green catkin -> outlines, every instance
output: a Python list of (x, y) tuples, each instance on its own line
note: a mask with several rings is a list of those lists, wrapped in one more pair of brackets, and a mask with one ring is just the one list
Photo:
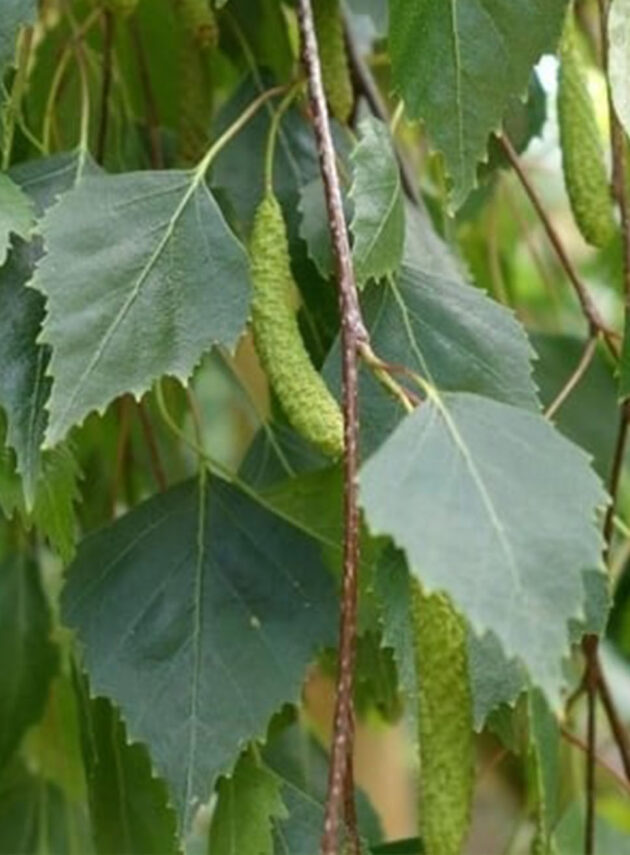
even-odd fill
[(257, 210), (254, 221), (250, 248), (254, 291), (252, 305), (252, 316), (255, 345), (263, 367), (289, 421), (296, 431), (332, 458), (338, 458), (343, 453), (343, 423), (340, 408), (321, 376), (313, 366), (303, 342), (292, 303), (295, 285), (290, 268), (288, 243), (285, 224), (280, 205), (272, 193), (267, 193)]
[(558, 115), (563, 167), (565, 182), (575, 220), (585, 240), (596, 247), (605, 247), (614, 237), (617, 230), (613, 213), (613, 205), (604, 158), (604, 154), (593, 103), (589, 94), (573, 16), (568, 16), (561, 42), (558, 87)]
[(204, 49), (217, 46), (219, 35), (218, 26), (215, 13), (210, 0), (176, 0), (176, 6), (178, 7), (180, 19), (185, 29), (196, 44)]
[(419, 743), (421, 770), (420, 799), (420, 822), (426, 855), (460, 855), (469, 828), (474, 782), (474, 749), (472, 707), (467, 658), (467, 632), (465, 622), (455, 611), (447, 597), (440, 593), (425, 596), (418, 583), (413, 581), (412, 600), (416, 664), (419, 685), (418, 698)]
[(343, 123), (347, 122), (351, 114), (354, 101), (353, 87), (350, 75), (343, 28), (343, 20), (338, 0), (317, 0), (313, 5), (315, 27), (321, 62), (324, 89), (333, 116)]

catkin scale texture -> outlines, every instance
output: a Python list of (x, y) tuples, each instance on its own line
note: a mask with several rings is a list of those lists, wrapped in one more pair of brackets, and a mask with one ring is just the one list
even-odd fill
[(315, 369), (302, 340), (296, 316), (292, 308), (292, 296), (295, 287), (290, 268), (288, 243), (283, 215), (277, 199), (271, 194), (267, 194), (258, 208), (254, 222), (251, 241), (252, 275), (254, 286), (252, 305), (252, 316), (255, 345), (263, 367), (289, 421), (296, 431), (332, 458), (337, 458), (343, 453), (343, 423), (340, 409), (321, 376)]
[(350, 76), (343, 29), (343, 21), (338, 0), (317, 0), (313, 5), (315, 27), (321, 63), (324, 89), (333, 116), (342, 122), (347, 122), (351, 114), (354, 100), (352, 82)]
[(575, 220), (585, 240), (596, 247), (607, 246), (616, 234), (616, 228), (601, 139), (592, 100), (588, 91), (573, 20), (571, 15), (567, 20), (561, 43), (558, 85), (558, 116), (565, 182)]
[(467, 633), (464, 621), (454, 610), (448, 598), (441, 593), (425, 595), (415, 580), (412, 584), (412, 597), (416, 666), (419, 687), (418, 700), (419, 744), (421, 768), (420, 799), (420, 822), (426, 855), (460, 855), (469, 828), (474, 782), (474, 748), (471, 699), (467, 655)]

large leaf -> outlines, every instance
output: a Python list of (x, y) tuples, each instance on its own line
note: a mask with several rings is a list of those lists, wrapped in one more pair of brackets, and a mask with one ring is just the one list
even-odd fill
[(40, 584), (38, 567), (30, 562), (15, 557), (0, 564), (0, 647), (5, 665), (0, 670), (0, 768), (14, 750), (28, 726), (38, 720), (45, 706), (49, 685), (57, 666), (57, 652), (50, 639), (51, 623), (48, 606)]
[(34, 217), (31, 202), (21, 189), (5, 174), (0, 173), (0, 266), (4, 264), (10, 244), (10, 238), (12, 234), (27, 239), (34, 222)]
[(475, 184), (477, 162), (484, 157), (489, 132), (498, 127), (510, 97), (525, 92), (532, 67), (543, 52), (554, 49), (561, 30), (567, 0), (447, 0), (437, 3), (432, 0), (393, 0), (390, 4), (390, 43), (394, 82), (403, 97), (409, 116), (423, 119), (435, 146), (444, 153), (447, 168), (453, 183), (453, 203), (458, 208)]
[(87, 176), (45, 215), (40, 227), (48, 250), (37, 269), (31, 284), (47, 296), (47, 314), (41, 337), (53, 350), (48, 372), (53, 376), (46, 444), (52, 447), (93, 410), (101, 412), (116, 397), (128, 391), (140, 397), (158, 377), (168, 374), (187, 381), (196, 363), (216, 342), (232, 349), (247, 319), (249, 288), (248, 260), (243, 248), (230, 231), (215, 200), (200, 175), (174, 171)]
[(113, 705), (104, 698), (90, 699), (85, 692), (86, 686), (77, 678), (77, 690), (80, 696), (80, 719), (92, 832), (97, 853), (123, 855), (175, 855), (178, 851), (175, 813), (168, 803), (165, 783), (153, 775), (150, 759), (144, 746), (128, 744), (124, 725)]
[(613, 0), (610, 9), (608, 22), (609, 50), (609, 76), (615, 110), (627, 133), (630, 135), (630, 0)]
[(560, 729), (556, 718), (544, 698), (538, 690), (532, 690), (528, 696), (529, 742), (533, 761), (537, 801), (537, 836), (540, 850), (545, 852), (550, 850), (552, 831), (558, 816), (558, 803), (560, 795), (561, 774), (560, 765)]
[(289, 818), (281, 797), (281, 780), (256, 760), (250, 750), (241, 756), (232, 775), (221, 779), (217, 787), (218, 801), (212, 817), (209, 839), (209, 855), (273, 855), (273, 822)]
[(37, 9), (37, 0), (2, 0), (2, 15), (0, 19), (0, 77), (7, 64), (13, 61), (17, 36), (21, 25), (33, 22)]
[(395, 274), (402, 257), (405, 234), (404, 207), (399, 167), (393, 152), (388, 127), (372, 117), (365, 119), (360, 125), (361, 138), (351, 156), (354, 169), (354, 179), (350, 194), (354, 203), (354, 216), (351, 223), (351, 229), (354, 237), (353, 260), (358, 284), (363, 285), (369, 278), (378, 279)]
[(582, 613), (583, 594), (582, 571), (600, 565), (601, 539), (595, 524), (595, 509), (607, 501), (603, 490), (582, 452), (558, 435), (541, 416), (471, 394), (432, 394), (413, 414), (409, 415), (361, 471), (361, 497), (372, 532), (390, 535), (406, 554), (411, 569), (428, 590), (442, 590), (449, 594), (478, 634), (492, 629), (509, 657), (518, 657), (527, 667), (534, 682), (557, 704), (563, 682), (562, 661), (569, 648), (568, 622)]
[(189, 829), (196, 805), (208, 798), (217, 776), (231, 769), (244, 742), (263, 734), (270, 715), (281, 703), (297, 699), (305, 668), (319, 646), (333, 641), (336, 610), (332, 579), (322, 563), (316, 542), (222, 481), (212, 480), (203, 495), (194, 483), (185, 484), (143, 504), (110, 527), (85, 540), (71, 569), (63, 599), (63, 613), (68, 624), (76, 629), (85, 653), (85, 662), (95, 693), (110, 697), (120, 705), (130, 739), (146, 742), (158, 771), (167, 780), (183, 826)]

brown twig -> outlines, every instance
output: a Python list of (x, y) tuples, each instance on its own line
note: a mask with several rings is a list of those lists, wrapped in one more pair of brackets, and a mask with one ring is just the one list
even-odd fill
[[(352, 35), (351, 29), (346, 21), (345, 28), (346, 43), (351, 70), (357, 90), (364, 96), (372, 113), (383, 122), (389, 123), (389, 110), (368, 66), (365, 62)], [(417, 180), (408, 162), (401, 152), (399, 147), (395, 145), (395, 152), (399, 166), (403, 188), (410, 201), (418, 206), (419, 200), (419, 195), (417, 187)]]
[(161, 460), (154, 429), (145, 405), (141, 400), (137, 404), (137, 411), (141, 424), (146, 444), (149, 452), (149, 456), (154, 477), (159, 490), (164, 493), (168, 485), (164, 469)]
[(628, 742), (628, 735), (616, 709), (607, 681), (600, 666), (598, 673), (598, 690), (602, 705), (606, 713), (613, 736), (617, 745), (626, 777), (630, 785), (630, 746)]
[(589, 330), (594, 333), (601, 333), (613, 355), (618, 359), (619, 353), (615, 335), (605, 324), (585, 285), (581, 280), (573, 264), (566, 251), (558, 233), (550, 219), (538, 194), (522, 166), (519, 157), (508, 138), (503, 134), (498, 138), (519, 180), (530, 200), (540, 220), (562, 266), (573, 287), (583, 312), (589, 325)]
[(587, 743), (585, 777), (586, 810), (585, 823), (585, 855), (594, 855), (595, 847), (595, 803), (596, 799), (595, 782), (596, 748), (596, 701), (598, 682), (598, 660), (597, 656), (598, 638), (594, 635), (588, 635), (583, 638), (582, 645), (586, 662), (585, 674), (584, 678), (587, 697)]
[(106, 149), (110, 107), (109, 102), (111, 89), (112, 73), (113, 44), (115, 29), (115, 21), (113, 13), (106, 9), (103, 13), (104, 34), (103, 49), (103, 61), (101, 91), (100, 116), (95, 155), (96, 162), (103, 165)]
[[(348, 766), (353, 763), (354, 726), (353, 693), (357, 622), (359, 544), (359, 520), (357, 478), (359, 458), (358, 440), (359, 428), (358, 393), (358, 348), (369, 340), (359, 306), (334, 149), (322, 81), (320, 60), (314, 26), (311, 0), (298, 0), (298, 18), (302, 50), (302, 59), (307, 75), (310, 107), (324, 187), (335, 258), (339, 293), (341, 321), (344, 432), (344, 530), (343, 575), (339, 651), (339, 671), (337, 683), (332, 745), (322, 844), (323, 855), (336, 855), (339, 815), (344, 799), (344, 787), (349, 775)], [(356, 831), (350, 828), (350, 838), (354, 838)]]
[[(609, 774), (626, 793), (630, 794), (630, 783), (613, 767), (597, 754), (596, 759), (597, 764)], [(588, 747), (585, 742), (565, 728), (561, 728), (560, 732), (563, 738), (567, 742), (583, 751), (584, 753), (588, 753)]]
[(587, 342), (577, 366), (556, 397), (545, 412), (545, 417), (550, 420), (553, 418), (566, 401), (585, 375), (591, 363), (597, 348), (598, 336), (591, 336)]

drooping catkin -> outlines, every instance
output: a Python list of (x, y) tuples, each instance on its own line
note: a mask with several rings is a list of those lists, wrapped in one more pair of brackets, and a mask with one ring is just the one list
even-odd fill
[(343, 421), (339, 406), (320, 375), (313, 366), (302, 339), (292, 302), (295, 285), (290, 268), (289, 250), (285, 223), (280, 205), (273, 194), (267, 193), (256, 211), (250, 247), (254, 291), (252, 305), (252, 316), (255, 345), (262, 365), (288, 419), (296, 431), (330, 457), (337, 458), (343, 453)]
[(557, 104), (564, 178), (574, 218), (585, 240), (596, 247), (603, 247), (610, 243), (616, 232), (613, 205), (607, 174), (601, 137), (597, 123), (593, 102), (588, 90), (584, 67), (573, 16), (569, 13), (561, 41)]
[(321, 63), (324, 89), (333, 116), (343, 123), (347, 122), (351, 114), (354, 101), (353, 87), (350, 75), (343, 28), (343, 20), (339, 0), (316, 0), (313, 7), (315, 27)]
[(417, 582), (412, 581), (412, 597), (416, 666), (419, 687), (418, 702), (420, 768), (420, 816), (421, 834), (427, 855), (460, 855), (469, 828), (474, 781), (474, 751), (472, 705), (468, 668), (466, 625), (443, 593), (425, 595)]
[(210, 0), (175, 0), (181, 22), (191, 39), (203, 49), (217, 46), (219, 33), (215, 12)]

